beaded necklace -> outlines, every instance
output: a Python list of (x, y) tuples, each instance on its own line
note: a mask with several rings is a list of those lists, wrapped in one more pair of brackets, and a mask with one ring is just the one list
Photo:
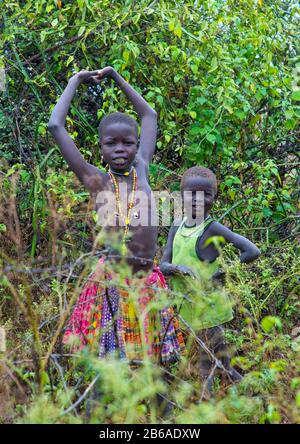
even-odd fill
[(113, 173), (114, 175), (125, 176), (129, 176), (132, 171), (134, 167), (132, 165), (129, 171), (125, 171), (124, 173), (115, 171), (110, 167), (109, 170), (109, 172)]
[(133, 171), (133, 181), (131, 193), (131, 199), (127, 207), (127, 213), (125, 217), (124, 216), (121, 209), (120, 199), (119, 184), (111, 170), (108, 171), (113, 186), (115, 191), (116, 197), (117, 207), (119, 216), (124, 219), (124, 230), (122, 242), (122, 253), (125, 254), (126, 250), (126, 239), (128, 234), (130, 221), (131, 217), (131, 212), (134, 205), (135, 195), (137, 188), (137, 174), (134, 166), (131, 171)]

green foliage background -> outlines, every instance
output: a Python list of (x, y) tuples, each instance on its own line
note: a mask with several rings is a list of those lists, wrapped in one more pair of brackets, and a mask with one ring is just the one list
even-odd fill
[[(243, 398), (248, 392), (225, 394), (219, 389), (220, 401), (215, 404), (196, 407), (191, 405), (182, 420), (180, 415), (174, 420), (237, 422), (299, 422), (299, 360), (295, 360), (296, 339), (291, 333), (299, 324), (299, 161), (300, 71), (299, 46), (299, 9), (297, 2), (280, 0), (152, 1), (131, 1), (81, 0), (73, 1), (30, 1), (1, 2), (0, 65), (6, 70), (6, 89), (0, 93), (1, 216), (0, 233), (3, 267), (62, 267), (90, 250), (96, 233), (87, 194), (65, 164), (47, 129), (50, 114), (69, 77), (81, 69), (99, 69), (108, 65), (114, 66), (155, 108), (159, 116), (158, 142), (150, 178), (153, 189), (177, 190), (181, 173), (188, 167), (199, 164), (213, 168), (219, 179), (219, 197), (213, 214), (235, 230), (257, 242), (264, 254), (257, 264), (247, 267), (240, 266), (230, 247), (225, 255), (229, 270), (229, 287), (241, 304), (228, 338), (238, 351), (237, 361), (242, 369), (251, 373), (263, 393), (257, 388), (262, 403), (260, 414), (242, 412)], [(34, 305), (26, 324), (19, 304), (20, 317), (16, 319), (16, 308), (7, 281), (1, 290), (1, 321), (10, 331), (8, 339), (11, 348), (23, 343), (43, 320), (54, 315), (64, 275), (45, 275), (43, 283), (34, 275), (3, 272), (3, 279), (10, 279), (21, 300)], [(97, 129), (99, 121), (104, 114), (117, 110), (135, 113), (111, 81), (101, 87), (80, 86), (67, 119), (67, 127), (86, 159), (101, 168)], [(37, 422), (48, 419), (38, 418), (40, 397), (26, 419)], [(49, 399), (49, 420), (57, 421), (57, 408)], [(20, 380), (31, 378), (26, 364), (18, 373)], [(165, 244), (167, 231), (161, 228), (159, 242), (160, 248)], [(41, 358), (44, 349), (37, 346), (35, 353)], [(6, 363), (12, 366), (15, 358), (12, 353)], [(31, 350), (24, 347), (24, 359)], [(14, 409), (13, 420), (20, 414)]]

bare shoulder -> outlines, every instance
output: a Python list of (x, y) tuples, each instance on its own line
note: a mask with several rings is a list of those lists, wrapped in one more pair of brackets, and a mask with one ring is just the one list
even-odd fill
[(86, 188), (92, 193), (94, 193), (103, 189), (104, 189), (106, 181), (107, 181), (107, 174), (100, 170), (96, 167), (90, 164), (89, 164), (87, 169), (83, 177), (83, 183)]
[(169, 230), (169, 232), (168, 237), (172, 239), (175, 235), (182, 221), (182, 219), (178, 218), (174, 220)]
[(173, 228), (176, 232), (177, 230), (181, 224), (182, 222), (182, 218), (176, 218), (176, 220), (175, 218), (171, 227), (172, 230)]
[(213, 221), (209, 226), (208, 228), (210, 233), (213, 235), (221, 235), (227, 232), (227, 233), (231, 231), (229, 228), (217, 221)]

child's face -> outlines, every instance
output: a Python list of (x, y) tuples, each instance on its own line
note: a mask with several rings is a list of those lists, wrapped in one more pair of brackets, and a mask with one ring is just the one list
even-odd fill
[(104, 130), (100, 141), (101, 145), (101, 149), (104, 161), (108, 163), (114, 170), (122, 172), (128, 170), (135, 158), (137, 151), (137, 138), (134, 129), (129, 125), (125, 123), (111, 123)]
[(182, 186), (181, 190), (185, 208), (188, 213), (192, 215), (192, 218), (195, 218), (200, 215), (208, 214), (213, 205), (215, 198), (215, 193), (212, 181), (210, 178), (198, 176), (193, 176), (185, 178), (183, 188)]

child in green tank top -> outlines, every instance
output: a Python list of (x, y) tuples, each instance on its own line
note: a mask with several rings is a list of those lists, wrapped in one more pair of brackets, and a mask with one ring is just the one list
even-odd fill
[(200, 374), (205, 386), (211, 395), (216, 367), (216, 358), (221, 364), (232, 381), (237, 381), (241, 379), (241, 375), (230, 366), (230, 358), (224, 338), (223, 324), (233, 319), (232, 304), (225, 291), (221, 286), (212, 285), (212, 282), (219, 282), (223, 275), (219, 268), (218, 260), (219, 250), (211, 240), (215, 237), (222, 237), (226, 242), (230, 242), (241, 251), (240, 258), (241, 262), (251, 262), (259, 257), (260, 251), (254, 244), (244, 237), (234, 233), (229, 229), (212, 218), (209, 214), (215, 200), (217, 192), (217, 181), (213, 172), (207, 168), (196, 166), (187, 170), (183, 175), (181, 182), (181, 191), (186, 215), (183, 219), (174, 221), (169, 233), (166, 247), (160, 266), (162, 271), (166, 276), (170, 276), (170, 288), (177, 294), (184, 295), (180, 309), (180, 315), (188, 329), (192, 326), (196, 331), (196, 336), (204, 343), (208, 350), (200, 349)]

